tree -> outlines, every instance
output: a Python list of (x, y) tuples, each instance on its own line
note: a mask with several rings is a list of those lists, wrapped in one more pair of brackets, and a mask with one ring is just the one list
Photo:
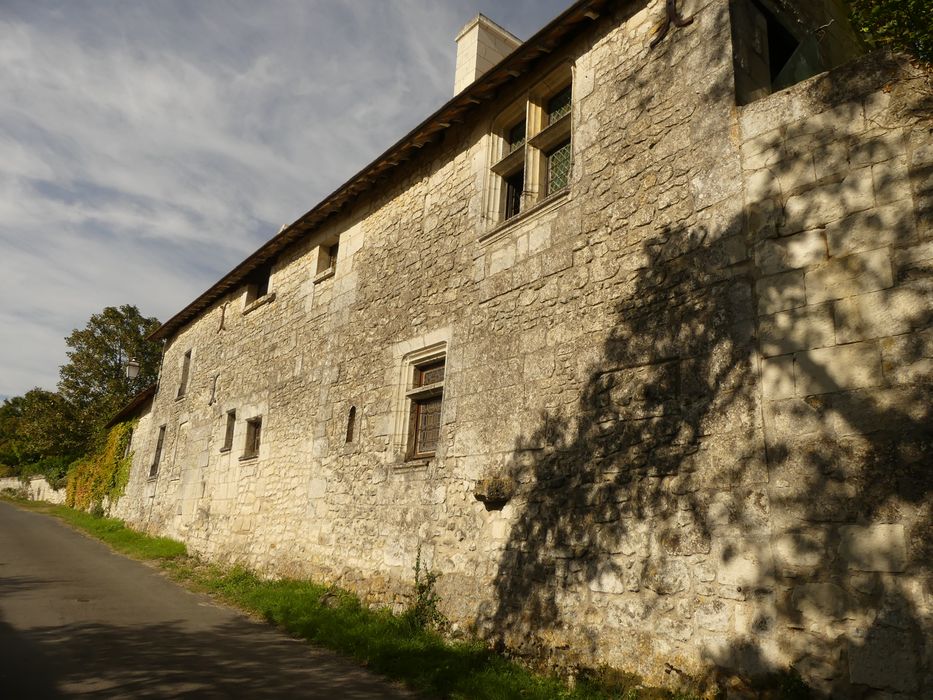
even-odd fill
[[(155, 317), (143, 317), (136, 306), (124, 305), (119, 307), (106, 307), (101, 313), (92, 315), (85, 328), (74, 330), (66, 339), (69, 361), (60, 368), (59, 393), (74, 408), (87, 445), (101, 430), (108, 420), (137, 393), (157, 379), (161, 353), (160, 345), (145, 339), (160, 325)], [(138, 378), (127, 379), (124, 366), (131, 357), (141, 364)]]
[(848, 0), (853, 26), (873, 45), (886, 44), (897, 50), (903, 51), (927, 63), (933, 63), (933, 9), (930, 4), (930, 0)]
[(59, 394), (34, 387), (22, 397), (21, 415), (19, 419), (17, 432), (23, 454), (30, 461), (53, 456), (74, 459), (82, 450), (85, 441), (73, 406)]
[(0, 407), (0, 466), (16, 468), (23, 460), (23, 447), (19, 431), (23, 407), (24, 397), (18, 396), (6, 399)]

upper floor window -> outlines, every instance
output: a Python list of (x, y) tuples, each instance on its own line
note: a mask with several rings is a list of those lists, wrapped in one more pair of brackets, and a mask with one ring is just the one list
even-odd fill
[(489, 219), (495, 224), (509, 219), (569, 186), (571, 170), (571, 133), (572, 87), (569, 67), (563, 67), (533, 88), (525, 99), (511, 106), (497, 120), (493, 132), (491, 177), (488, 198)]
[(339, 250), (339, 237), (326, 242), (318, 246), (318, 252), (315, 281), (319, 281), (327, 278), (335, 274)]
[(270, 286), (271, 268), (271, 264), (266, 264), (253, 271), (248, 278), (246, 302), (248, 304), (268, 295)]
[(246, 421), (246, 440), (242, 459), (250, 459), (258, 456), (261, 442), (262, 424), (262, 416), (257, 416)]

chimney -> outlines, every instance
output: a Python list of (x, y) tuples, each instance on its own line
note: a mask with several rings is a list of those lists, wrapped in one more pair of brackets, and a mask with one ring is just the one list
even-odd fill
[(457, 52), (454, 95), (459, 93), (518, 47), (522, 42), (512, 34), (483, 15), (478, 13), (459, 33), (456, 38)]

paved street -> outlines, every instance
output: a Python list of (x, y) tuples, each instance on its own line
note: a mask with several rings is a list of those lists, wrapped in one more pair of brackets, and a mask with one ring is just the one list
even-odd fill
[(312, 649), (211, 600), (178, 587), (154, 569), (111, 552), (104, 544), (86, 538), (50, 516), (23, 511), (0, 501), (0, 697), (9, 700), (64, 697), (331, 698), (399, 698), (412, 696), (329, 652)]

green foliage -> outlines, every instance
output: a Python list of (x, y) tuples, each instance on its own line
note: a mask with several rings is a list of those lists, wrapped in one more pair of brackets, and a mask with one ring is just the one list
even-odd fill
[(414, 584), (415, 590), (415, 599), (403, 615), (403, 619), (415, 629), (427, 629), (444, 630), (448, 625), (448, 621), (438, 607), (439, 597), (436, 591), (436, 583), (440, 575), (422, 566), (421, 549), (420, 544), (417, 551), (414, 570), (415, 576)]
[(933, 63), (933, 8), (929, 0), (848, 0), (853, 27), (872, 45), (889, 45), (927, 63)]
[(68, 471), (67, 481), (66, 504), (71, 507), (86, 511), (93, 510), (102, 512), (103, 502), (106, 497), (111, 502), (123, 495), (128, 480), (132, 459), (132, 453), (128, 453), (127, 449), (135, 422), (120, 423), (111, 429), (102, 444), (88, 455), (74, 463)]
[(69, 465), (83, 448), (83, 439), (72, 408), (59, 394), (36, 388), (21, 396), (8, 399), (0, 408), (0, 473), (24, 477), (44, 476), (53, 487), (60, 485)]
[[(98, 434), (109, 419), (135, 395), (154, 382), (157, 376), (161, 354), (160, 346), (145, 339), (159, 324), (158, 319), (143, 317), (135, 306), (124, 305), (120, 307), (106, 307), (101, 313), (92, 315), (84, 329), (75, 329), (66, 339), (69, 361), (60, 368), (59, 393), (73, 406), (85, 436), (90, 438)], [(126, 379), (125, 364), (133, 356), (141, 364), (137, 379)]]
[(60, 456), (53, 456), (43, 458), (35, 462), (21, 466), (20, 477), (27, 478), (34, 476), (43, 476), (53, 489), (59, 489), (66, 485), (68, 469), (73, 462), (72, 457)]

